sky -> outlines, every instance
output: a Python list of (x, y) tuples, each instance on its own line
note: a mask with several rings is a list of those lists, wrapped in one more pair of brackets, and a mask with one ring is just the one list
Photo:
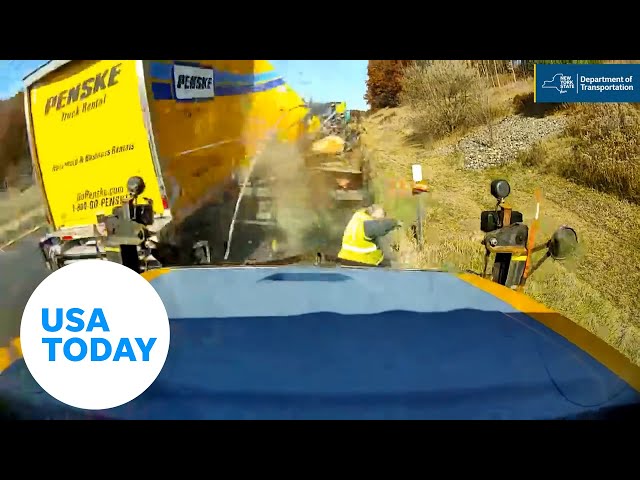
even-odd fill
[[(367, 60), (270, 60), (274, 66), (291, 86), (305, 99), (319, 102), (340, 101), (346, 101), (348, 109), (367, 110), (368, 106), (363, 98), (366, 90), (367, 66)], [(22, 88), (22, 78), (45, 62), (45, 60), (0, 60), (0, 99), (9, 98)]]
[(22, 89), (22, 80), (24, 76), (34, 70), (45, 62), (47, 60), (0, 60), (0, 99), (4, 99), (9, 98)]

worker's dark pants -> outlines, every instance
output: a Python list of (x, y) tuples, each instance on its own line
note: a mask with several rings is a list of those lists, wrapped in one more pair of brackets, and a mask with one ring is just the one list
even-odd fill
[(346, 266), (367, 267), (379, 268), (382, 267), (388, 267), (392, 266), (390, 260), (385, 257), (382, 262), (378, 265), (374, 265), (357, 262), (351, 261), (350, 260), (338, 259), (338, 262), (342, 265)]

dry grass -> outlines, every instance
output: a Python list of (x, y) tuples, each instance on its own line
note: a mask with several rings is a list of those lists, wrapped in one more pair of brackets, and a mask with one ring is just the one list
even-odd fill
[(22, 192), (4, 192), (0, 193), (0, 245), (14, 238), (24, 231), (34, 227), (44, 222), (45, 216), (44, 209), (40, 193), (36, 187), (32, 187)]
[(640, 205), (640, 111), (635, 105), (625, 104), (585, 104), (576, 108), (568, 127), (568, 134), (575, 139), (572, 155), (559, 165), (559, 172), (565, 177), (598, 190), (612, 193)]
[(535, 168), (541, 171), (558, 175), (574, 182), (640, 205), (640, 126), (640, 110), (635, 106), (623, 104), (587, 104), (583, 105), (573, 105), (565, 111), (570, 113), (566, 136), (539, 144), (527, 152), (521, 154), (519, 160), (522, 165)]
[[(482, 270), (483, 249), (479, 242), (482, 237), (479, 227), (480, 211), (494, 207), (489, 190), (490, 180), (500, 177), (505, 178), (512, 184), (511, 204), (525, 215), (525, 220), (532, 218), (535, 206), (534, 193), (536, 187), (541, 187), (545, 196), (542, 211), (540, 240), (549, 235), (562, 224), (569, 224), (578, 230), (581, 244), (577, 257), (570, 262), (560, 263), (549, 261), (534, 274), (526, 290), (530, 296), (567, 316), (602, 338), (640, 364), (640, 326), (635, 318), (640, 308), (640, 270), (628, 267), (640, 265), (640, 207), (614, 197), (568, 181), (552, 173), (541, 173), (539, 169), (525, 166), (477, 172), (462, 170), (462, 160), (454, 154), (435, 155), (418, 146), (408, 144), (402, 131), (408, 120), (407, 108), (390, 111), (367, 120), (367, 132), (362, 139), (375, 165), (378, 194), (389, 210), (404, 220), (415, 219), (416, 206), (411, 199), (400, 199), (384, 189), (384, 179), (395, 176), (410, 180), (412, 163), (422, 163), (425, 178), (433, 191), (423, 197), (426, 212), (425, 241), (421, 252), (407, 234), (400, 237), (401, 259), (405, 267), (443, 268), (451, 270)], [(537, 155), (549, 162), (564, 155), (568, 140), (556, 140), (543, 147), (551, 155)], [(440, 141), (438, 148), (455, 140)]]

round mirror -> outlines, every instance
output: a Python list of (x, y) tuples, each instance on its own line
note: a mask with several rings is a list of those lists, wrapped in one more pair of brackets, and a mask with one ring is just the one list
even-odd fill
[(499, 179), (492, 181), (491, 186), (491, 194), (497, 199), (503, 199), (507, 197), (510, 193), (510, 185), (505, 179)]
[(562, 226), (554, 233), (548, 244), (549, 254), (556, 260), (563, 260), (573, 253), (577, 246), (578, 242), (577, 233), (570, 227), (566, 226)]
[(140, 195), (144, 192), (145, 188), (145, 184), (142, 178), (138, 176), (134, 176), (128, 179), (127, 188), (130, 195), (136, 196)]

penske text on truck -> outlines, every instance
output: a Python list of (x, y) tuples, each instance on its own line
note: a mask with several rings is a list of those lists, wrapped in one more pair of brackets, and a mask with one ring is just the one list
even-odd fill
[[(49, 231), (40, 244), (47, 266), (54, 269), (77, 259), (106, 257), (100, 236), (105, 227), (96, 219), (109, 214), (128, 199), (127, 180), (133, 177), (143, 178), (145, 184), (144, 197), (151, 200), (155, 221), (150, 230), (157, 231), (182, 221), (204, 204), (227, 203), (232, 207), (234, 200), (225, 195), (237, 181), (237, 171), (245, 167), (269, 138), (296, 141), (302, 133), (302, 120), (307, 113), (302, 100), (275, 71), (268, 61), (246, 60), (154, 61), (131, 60), (56, 60), (48, 63), (25, 78), (25, 107), (32, 159), (46, 203)], [(219, 224), (221, 238), (225, 236), (228, 225)]]
[(78, 61), (67, 65), (59, 71), (53, 72), (30, 90), (29, 95), (34, 141), (38, 165), (53, 227), (57, 229), (94, 224), (98, 213), (110, 213), (113, 207), (120, 205), (126, 196), (126, 180), (134, 174), (147, 179), (148, 189), (146, 193), (158, 207), (157, 213), (162, 214), (162, 199), (141, 108), (135, 61)]

